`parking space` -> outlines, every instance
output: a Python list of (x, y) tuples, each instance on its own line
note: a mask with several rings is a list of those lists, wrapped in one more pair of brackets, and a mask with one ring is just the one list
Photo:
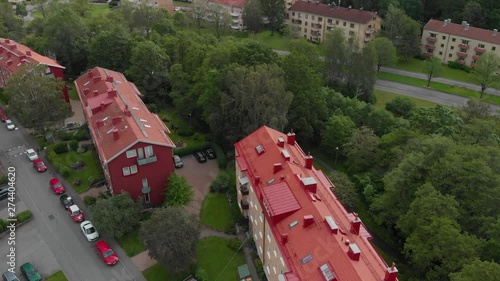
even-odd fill
[(216, 160), (207, 160), (207, 162), (201, 163), (198, 162), (193, 155), (188, 155), (181, 158), (184, 163), (184, 167), (176, 170), (177, 174), (184, 176), (194, 189), (194, 198), (192, 202), (187, 206), (188, 211), (194, 214), (199, 215), (203, 201), (205, 197), (209, 192), (211, 183), (215, 180), (219, 171), (218, 165)]

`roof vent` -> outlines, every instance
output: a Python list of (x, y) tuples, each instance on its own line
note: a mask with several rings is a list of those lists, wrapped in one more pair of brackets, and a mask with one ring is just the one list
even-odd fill
[(467, 23), (467, 21), (462, 21), (462, 26), (464, 26), (465, 27)]
[(278, 137), (278, 142), (277, 144), (278, 146), (283, 148), (285, 143), (285, 142), (284, 138), (280, 137), (279, 139)]
[(359, 234), (361, 222), (357, 213), (352, 213), (354, 214), (354, 218), (351, 222), (351, 232), (357, 235)]
[(96, 83), (97, 83), (101, 81), (101, 76), (96, 76), (94, 77), (93, 78), (93, 82)]
[(336, 279), (335, 275), (333, 273), (330, 268), (328, 264), (324, 264), (318, 269), (320, 269), (326, 281), (332, 281)]
[(264, 147), (260, 144), (258, 145), (257, 145), (255, 149), (256, 149), (256, 151), (258, 154), (259, 155), (263, 154), (265, 151)]
[(12, 65), (13, 64), (12, 60), (8, 60), (7, 63), (7, 65)]
[(289, 161), (290, 159), (290, 155), (288, 151), (284, 149), (280, 151), (282, 152), (281, 153), (283, 157), (284, 157), (286, 161)]
[(99, 128), (103, 126), (104, 125), (104, 121), (102, 120), (97, 120), (96, 123), (97, 127)]
[(93, 90), (93, 94), (94, 96), (98, 96), (99, 94), (98, 90)]
[(338, 227), (334, 220), (331, 216), (325, 216), (325, 220), (328, 225), (331, 232), (331, 233), (336, 234), (338, 233)]
[(303, 227), (305, 228), (313, 224), (314, 223), (314, 219), (313, 215), (307, 215), (303, 217), (304, 222)]
[(350, 258), (355, 261), (359, 261), (360, 257), (361, 251), (357, 245), (356, 243), (351, 243), (350, 245), (349, 243), (349, 248), (347, 253)]
[(128, 107), (128, 105), (125, 105), (124, 113), (126, 115), (124, 116), (131, 117), (131, 113)]
[(83, 91), (84, 96), (86, 96), (90, 93), (90, 89), (88, 88), (84, 88)]
[(26, 53), (26, 56), (31, 56), (32, 54), (31, 50), (27, 50), (29, 51), (26, 51), (25, 55)]
[(260, 183), (260, 176), (254, 176), (254, 180), (256, 186), (257, 185)]
[(317, 185), (317, 183), (313, 177), (309, 177), (305, 178), (302, 178), (301, 181), (302, 186), (306, 189), (313, 193), (316, 193)]
[(112, 76), (107, 76), (106, 79), (107, 82), (113, 82), (114, 80)]
[(288, 242), (288, 234), (286, 233), (282, 233), (281, 235), (281, 239), (282, 243), (284, 243)]
[(498, 32), (498, 30), (497, 29), (493, 29), (493, 36), (497, 36)]
[(9, 44), (10, 42), (10, 40), (9, 39), (5, 39), (4, 42), (5, 44)]
[(313, 165), (313, 158), (310, 154), (310, 151), (306, 157), (305, 155), (305, 168), (310, 169), (312, 169)]
[(16, 50), (17, 49), (17, 45), (14, 43), (10, 44), (9, 43), (9, 48), (12, 50)]
[(115, 125), (116, 125), (123, 121), (122, 117), (120, 116), (114, 116), (116, 117), (112, 117), (112, 124)]
[(112, 98), (117, 96), (117, 91), (114, 89), (109, 89), (107, 90), (108, 96)]
[(469, 30), (470, 24), (467, 23), (464, 28), (464, 30), (467, 30), (465, 31)]
[(23, 60), (28, 57), (24, 54), (19, 56), (19, 60)]
[(103, 102), (101, 102), (100, 106), (100, 110), (103, 111), (105, 110), (106, 106), (107, 105)]
[(274, 166), (273, 173), (276, 173), (282, 170), (283, 168), (282, 164), (280, 163), (275, 163)]
[(92, 70), (89, 70), (87, 73), (88, 78), (92, 78), (93, 76)]
[(296, 139), (295, 132), (294, 134), (292, 129), (291, 132), (287, 134), (287, 143), (290, 145), (295, 145), (295, 141)]
[(113, 137), (114, 141), (117, 141), (119, 138), (119, 131), (116, 129), (114, 129), (113, 132)]
[(387, 268), (385, 276), (384, 281), (395, 281), (397, 280), (398, 270), (395, 265), (395, 263), (392, 263), (391, 267), (389, 267)]

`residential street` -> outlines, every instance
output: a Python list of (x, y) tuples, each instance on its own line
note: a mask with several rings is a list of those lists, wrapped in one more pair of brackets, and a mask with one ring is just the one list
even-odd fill
[[(123, 251), (112, 241), (106, 239), (117, 253), (120, 259), (120, 263), (113, 267), (106, 266), (98, 257), (93, 250), (92, 243), (87, 242), (79, 228), (79, 224), (72, 221), (69, 215), (60, 204), (58, 197), (49, 188), (48, 183), (53, 173), (50, 169), (45, 173), (39, 174), (32, 168), (31, 163), (22, 152), (30, 146), (25, 131), (21, 128), (15, 131), (8, 131), (4, 125), (0, 123), (0, 160), (5, 169), (9, 167), (16, 167), (16, 182), (18, 202), (22, 201), (25, 208), (33, 211), (33, 217), (31, 221), (17, 229), (16, 242), (17, 270), (22, 263), (29, 261), (39, 270), (42, 276), (46, 277), (60, 269), (64, 272), (70, 281), (141, 281), (145, 280), (142, 274), (133, 264)], [(88, 212), (79, 196), (72, 196), (79, 207), (89, 216)], [(0, 252), (6, 254), (8, 247), (5, 237), (0, 240)], [(0, 263), (0, 273), (7, 270), (7, 263)], [(74, 193), (65, 183), (68, 195)]]

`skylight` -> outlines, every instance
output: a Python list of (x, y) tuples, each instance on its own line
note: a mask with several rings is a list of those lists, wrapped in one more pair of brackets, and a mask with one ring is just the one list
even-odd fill
[(105, 133), (108, 134), (109, 134), (113, 132), (115, 128), (112, 128)]
[(140, 119), (141, 122), (149, 122), (145, 119)]
[(301, 258), (301, 263), (304, 265), (313, 260), (313, 259), (312, 255), (307, 255), (307, 256), (302, 259)]
[(323, 275), (327, 281), (330, 281), (335, 279), (335, 275), (332, 272), (328, 264), (323, 264), (320, 268), (321, 272), (322, 270)]
[(138, 110), (140, 109), (136, 107), (132, 107), (132, 109), (137, 110)]
[(104, 118), (101, 120), (104, 122), (109, 119), (109, 116), (108, 116)]
[(294, 221), (290, 223), (289, 226), (290, 229), (297, 225), (298, 225), (299, 222), (298, 221)]
[(86, 81), (88, 82), (84, 83), (84, 86), (87, 86), (90, 82), (91, 81)]
[(146, 126), (144, 127), (151, 128), (151, 126), (146, 124), (147, 125), (143, 125)]
[(275, 178), (273, 178), (268, 181), (267, 182), (268, 185), (272, 184), (275, 180)]
[(264, 151), (264, 150), (263, 146), (260, 144), (256, 146), (256, 150), (259, 155), (263, 153)]

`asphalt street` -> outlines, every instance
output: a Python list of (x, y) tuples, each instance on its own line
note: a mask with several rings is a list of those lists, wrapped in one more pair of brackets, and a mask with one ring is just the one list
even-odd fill
[[(29, 261), (46, 277), (60, 269), (64, 271), (70, 281), (145, 281), (144, 277), (122, 250), (113, 240), (105, 239), (119, 256), (121, 262), (113, 267), (109, 267), (102, 262), (95, 253), (91, 243), (87, 242), (80, 230), (78, 223), (74, 223), (67, 212), (61, 205), (57, 196), (50, 190), (48, 182), (54, 173), (50, 166), (48, 171), (40, 174), (35, 171), (26, 156), (22, 154), (23, 150), (31, 146), (26, 132), (21, 128), (16, 131), (8, 131), (4, 125), (0, 123), (0, 161), (5, 168), (12, 167), (16, 168), (16, 182), (18, 201), (22, 201), (27, 208), (33, 212), (33, 219), (25, 225), (21, 226), (16, 232), (17, 258), (17, 270), (23, 262)], [(89, 213), (79, 196), (75, 194), (66, 182), (67, 193), (72, 194), (78, 206), (89, 216)], [(6, 255), (8, 246), (5, 236), (0, 241), (0, 254)], [(0, 265), (0, 272), (7, 271), (8, 265), (3, 261)], [(3, 256), (0, 260), (5, 260)]]

